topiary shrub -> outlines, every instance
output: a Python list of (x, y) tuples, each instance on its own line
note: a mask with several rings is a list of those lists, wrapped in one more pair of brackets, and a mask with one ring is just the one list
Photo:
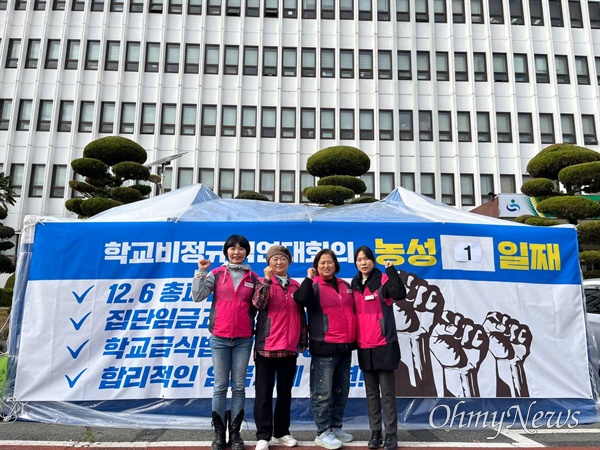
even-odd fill
[(123, 161), (131, 161), (143, 164), (147, 159), (147, 154), (146, 150), (133, 140), (119, 136), (109, 136), (97, 139), (87, 144), (83, 151), (84, 158), (94, 158), (105, 162), (109, 167)]
[(527, 166), (527, 171), (533, 178), (547, 178), (553, 180), (558, 179), (559, 172), (566, 167), (577, 164), (595, 161), (600, 161), (600, 155), (598, 152), (571, 144), (564, 143), (560, 143), (546, 147), (530, 160)]
[(369, 196), (364, 196), (362, 197), (358, 197), (354, 198), (347, 202), (349, 204), (361, 204), (377, 202), (378, 201), (376, 198)]
[(556, 221), (551, 219), (545, 218), (536, 217), (532, 217), (532, 218), (527, 219), (524, 223), (528, 225), (541, 226), (550, 226), (559, 225), (559, 222)]
[(123, 203), (113, 199), (108, 198), (94, 197), (83, 202), (79, 205), (84, 216), (90, 217), (112, 208), (118, 206), (122, 205)]
[(537, 210), (543, 213), (548, 213), (560, 218), (564, 218), (571, 224), (576, 225), (578, 220), (597, 216), (600, 212), (600, 204), (587, 198), (576, 196), (564, 196), (562, 197), (552, 197), (539, 202), (537, 206)]
[(590, 244), (597, 243), (600, 239), (600, 221), (590, 221), (588, 222), (584, 222), (577, 225), (578, 240), (580, 244)]
[(586, 163), (572, 165), (564, 168), (558, 174), (558, 179), (565, 187), (568, 192), (575, 193), (584, 191), (591, 192), (596, 192), (600, 191), (600, 161), (595, 161)]
[(312, 203), (325, 204), (342, 205), (345, 201), (354, 197), (354, 192), (347, 188), (340, 186), (318, 186), (305, 189), (304, 194)]
[(141, 164), (129, 161), (125, 161), (118, 163), (111, 167), (113, 173), (117, 176), (123, 179), (130, 180), (148, 180), (150, 176), (149, 169)]
[(12, 305), (13, 289), (11, 288), (3, 288), (1, 289), (0, 290), (0, 307), (11, 307)]
[(528, 219), (538, 217), (530, 214), (526, 214), (524, 215), (518, 216), (515, 220), (515, 222), (522, 223), (524, 224)]
[(270, 201), (268, 197), (266, 195), (253, 191), (244, 191), (239, 194), (234, 198), (239, 199), (244, 199), (253, 200), (266, 201)]
[(537, 178), (526, 181), (521, 188), (521, 192), (526, 195), (532, 197), (539, 197), (553, 195), (555, 187), (553, 181), (549, 179), (545, 178)]
[(9, 288), (13, 289), (15, 284), (16, 275), (13, 272), (8, 278), (5, 283), (5, 288)]
[(120, 202), (124, 204), (131, 203), (139, 200), (143, 197), (139, 190), (135, 189), (131, 187), (127, 187), (121, 186), (113, 189), (112, 194), (113, 199)]
[(584, 251), (580, 252), (579, 256), (580, 260), (580, 263), (588, 266), (592, 266), (596, 264), (600, 264), (600, 251), (596, 250), (587, 250), (589, 251)]
[(370, 158), (364, 152), (357, 148), (349, 146), (333, 146), (321, 150), (312, 155), (308, 158), (306, 167), (308, 172), (312, 175), (318, 177), (325, 177), (333, 175), (344, 175), (359, 176), (369, 171), (370, 165)]
[(345, 187), (352, 190), (357, 195), (364, 193), (367, 189), (366, 185), (362, 179), (353, 176), (343, 175), (333, 175), (322, 178), (318, 181), (318, 186), (335, 185)]

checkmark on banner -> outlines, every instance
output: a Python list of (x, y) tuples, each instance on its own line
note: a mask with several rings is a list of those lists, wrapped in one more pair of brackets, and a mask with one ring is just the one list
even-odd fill
[(74, 327), (77, 332), (81, 327), (87, 318), (91, 313), (90, 311), (89, 313), (84, 316), (81, 320), (77, 321), (72, 318), (70, 318), (70, 320)]
[(78, 380), (87, 369), (83, 369), (74, 379), (71, 379), (68, 375), (64, 375), (67, 380), (70, 388), (73, 388), (77, 382)]
[(90, 286), (83, 294), (79, 295), (74, 291), (72, 291), (72, 293), (75, 297), (76, 301), (80, 304), (81, 304), (87, 295), (94, 286)]
[(81, 351), (89, 341), (89, 339), (88, 339), (75, 350), (71, 349), (71, 347), (67, 346), (67, 348), (71, 354), (72, 358), (75, 359), (77, 358)]

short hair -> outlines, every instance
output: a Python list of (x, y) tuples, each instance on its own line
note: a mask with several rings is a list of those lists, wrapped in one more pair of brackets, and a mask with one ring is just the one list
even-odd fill
[(335, 254), (332, 250), (328, 249), (322, 249), (322, 250), (318, 252), (314, 259), (313, 264), (313, 268), (318, 271), (318, 263), (322, 256), (325, 255), (330, 255), (332, 258), (334, 262), (335, 266), (335, 272), (333, 273), (337, 274), (340, 270), (340, 266), (337, 258)]
[(368, 246), (362, 246), (357, 249), (356, 250), (354, 254), (354, 259), (355, 265), (359, 252), (363, 252), (365, 256), (375, 264), (376, 260), (372, 251)]
[(229, 237), (225, 242), (223, 246), (223, 253), (227, 259), (228, 257), (227, 252), (229, 248), (234, 247), (238, 245), (246, 250), (246, 256), (250, 255), (250, 244), (248, 240), (244, 236), (235, 234)]

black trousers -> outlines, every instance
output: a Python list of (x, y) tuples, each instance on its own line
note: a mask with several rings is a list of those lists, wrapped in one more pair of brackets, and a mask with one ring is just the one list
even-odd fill
[[(289, 430), (290, 424), (291, 394), (296, 368), (297, 357), (269, 358), (257, 354), (255, 361), (255, 390), (254, 417), (257, 430), (256, 436), (258, 440), (270, 440), (273, 436), (278, 438), (290, 434)], [(273, 393), (276, 382), (277, 388), (277, 395), (273, 420)]]
[(382, 430), (382, 408), (383, 410), (383, 422), (386, 434), (397, 434), (397, 405), (396, 400), (394, 371), (375, 371), (365, 370), (363, 372), (366, 392), (368, 417), (371, 430)]

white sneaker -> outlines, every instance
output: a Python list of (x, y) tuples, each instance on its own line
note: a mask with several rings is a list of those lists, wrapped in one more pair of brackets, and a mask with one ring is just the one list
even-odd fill
[(340, 428), (332, 428), (331, 431), (334, 436), (340, 441), (344, 443), (348, 443), (352, 441), (353, 440), (353, 436), (351, 434), (347, 433)]
[(257, 450), (268, 450), (268, 441), (264, 440), (258, 440), (255, 448)]
[(272, 444), (279, 445), (283, 445), (287, 447), (294, 447), (298, 445), (298, 441), (291, 435), (285, 435), (285, 436), (277, 438), (276, 437), (272, 437), (271, 442)]
[(316, 437), (315, 441), (315, 445), (331, 450), (335, 450), (342, 447), (342, 442), (336, 438), (330, 430), (327, 430), (322, 433)]

